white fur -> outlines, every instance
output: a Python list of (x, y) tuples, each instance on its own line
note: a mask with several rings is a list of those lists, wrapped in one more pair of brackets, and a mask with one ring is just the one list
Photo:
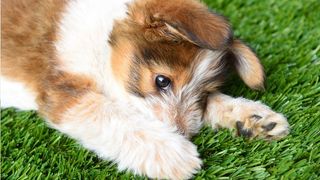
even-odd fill
[[(61, 60), (59, 68), (64, 71), (72, 73), (86, 75), (93, 78), (97, 83), (99, 87), (114, 95), (118, 94), (121, 98), (121, 90), (117, 89), (116, 83), (111, 72), (110, 62), (111, 54), (111, 49), (108, 43), (109, 35), (113, 28), (114, 21), (124, 18), (127, 10), (126, 3), (128, 3), (132, 0), (74, 0), (69, 3), (60, 24), (59, 33), (59, 41), (55, 43), (59, 59)], [(113, 87), (113, 91), (109, 88)]]
[(26, 85), (20, 82), (13, 81), (1, 76), (1, 81), (0, 85), (1, 89), (1, 107), (3, 108), (10, 107), (14, 107), (18, 108), (22, 110), (34, 110), (38, 109), (38, 107), (35, 101), (35, 94), (27, 88), (26, 89)]
[(198, 58), (202, 58), (202, 59), (200, 63), (196, 65), (194, 73), (191, 80), (184, 88), (189, 89), (191, 90), (188, 91), (192, 91), (191, 89), (193, 89), (198, 86), (198, 83), (202, 80), (209, 77), (213, 77), (217, 75), (221, 72), (223, 67), (220, 67), (218, 66), (224, 54), (224, 52), (218, 51), (212, 51), (206, 50), (201, 53), (200, 53)]
[[(201, 52), (205, 54), (203, 58), (199, 64), (196, 67), (193, 77), (193, 81), (197, 82), (201, 78), (203, 78), (209, 75), (213, 75), (213, 76), (219, 73), (222, 69), (220, 69), (217, 67), (223, 55), (224, 55), (224, 52), (220, 51), (216, 51), (205, 50), (205, 51)], [(209, 71), (210, 67), (215, 67), (217, 68), (212, 69), (215, 71), (210, 70)], [(204, 54), (200, 54), (200, 56), (202, 55)]]
[(139, 109), (127, 103), (127, 109), (123, 110), (123, 104), (116, 101), (111, 101), (101, 94), (90, 93), (85, 96), (77, 106), (71, 108), (68, 112), (64, 114), (64, 123), (54, 124), (52, 126), (80, 141), (86, 147), (94, 151), (103, 158), (117, 162), (120, 170), (128, 169), (138, 174), (144, 174), (152, 178), (160, 178), (181, 179), (190, 178), (200, 167), (201, 163), (195, 146), (183, 136), (176, 133), (176, 129), (165, 124), (160, 121), (150, 113), (146, 112), (148, 108)]

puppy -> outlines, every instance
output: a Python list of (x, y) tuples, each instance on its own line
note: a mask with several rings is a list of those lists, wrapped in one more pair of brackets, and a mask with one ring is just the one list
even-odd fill
[(2, 55), (1, 78), (1, 107), (13, 106), (25, 110), (36, 109), (51, 126), (77, 140), (85, 147), (95, 152), (102, 158), (116, 162), (120, 170), (129, 170), (134, 173), (152, 178), (186, 179), (192, 177), (202, 165), (196, 147), (188, 139), (199, 131), (204, 123), (216, 128), (224, 128), (237, 129), (238, 134), (248, 137), (256, 137), (270, 139), (278, 139), (288, 134), (289, 126), (285, 117), (259, 102), (255, 102), (241, 98), (235, 98), (222, 94), (218, 90), (228, 73), (228, 66), (233, 67), (247, 85), (253, 89), (263, 89), (264, 74), (263, 68), (255, 54), (244, 44), (233, 36), (231, 27), (225, 18), (210, 11), (205, 5), (195, 0), (41, 0), (2, 0)]

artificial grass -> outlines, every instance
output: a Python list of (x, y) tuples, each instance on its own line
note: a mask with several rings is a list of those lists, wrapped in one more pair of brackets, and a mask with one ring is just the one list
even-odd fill
[[(233, 137), (229, 131), (223, 130), (216, 133), (207, 127), (203, 128), (199, 135), (193, 138), (193, 142), (197, 145), (204, 163), (203, 168), (194, 178), (197, 179), (320, 179), (320, 85), (319, 81), (320, 67), (320, 0), (267, 0), (263, 1), (253, 0), (204, 0), (209, 6), (229, 18), (235, 30), (234, 34), (247, 42), (255, 49), (265, 67), (267, 78), (267, 87), (265, 92), (255, 92), (246, 88), (239, 79), (232, 78), (232, 82), (228, 82), (224, 88), (225, 93), (235, 96), (243, 96), (250, 99), (260, 100), (270, 106), (275, 110), (284, 113), (287, 117), (291, 126), (291, 134), (285, 139), (275, 142), (268, 142), (260, 140), (249, 141), (239, 137)], [(83, 148), (74, 141), (54, 130), (48, 128), (35, 112), (23, 112), (12, 109), (2, 109), (1, 114), (1, 179), (8, 179), (141, 179), (147, 179), (143, 177), (139, 177), (127, 172), (118, 172), (115, 165), (109, 162), (100, 160), (97, 156)]]

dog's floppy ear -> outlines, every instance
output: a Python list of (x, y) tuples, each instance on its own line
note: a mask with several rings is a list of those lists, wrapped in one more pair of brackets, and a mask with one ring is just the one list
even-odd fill
[(263, 66), (261, 65), (260, 61), (253, 51), (247, 46), (239, 40), (234, 40), (231, 46), (231, 56), (228, 58), (232, 58), (234, 63), (235, 68), (242, 79), (250, 88), (260, 90), (264, 90), (264, 80), (265, 78)]
[(232, 39), (232, 32), (229, 24), (225, 18), (212, 12), (204, 5), (198, 1), (194, 0), (140, 0), (129, 7), (129, 14), (133, 20), (143, 26), (144, 35), (147, 40), (152, 41), (157, 41), (161, 40), (174, 42), (183, 40), (188, 41), (202, 48), (211, 49), (222, 49), (228, 46)]

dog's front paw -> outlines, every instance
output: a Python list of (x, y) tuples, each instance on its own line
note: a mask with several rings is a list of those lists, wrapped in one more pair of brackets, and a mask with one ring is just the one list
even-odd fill
[(247, 100), (240, 98), (237, 107), (233, 109), (233, 115), (236, 120), (235, 125), (238, 135), (246, 137), (255, 137), (267, 139), (279, 139), (289, 134), (289, 125), (286, 118), (282, 114), (274, 112), (267, 106), (261, 103)]
[(202, 162), (199, 157), (196, 146), (188, 140), (182, 136), (178, 134), (153, 134), (151, 131), (148, 135), (139, 133), (131, 137), (130, 143), (126, 146), (122, 147), (121, 155), (117, 161), (119, 162), (119, 167), (121, 170), (128, 169), (132, 171), (137, 174), (145, 175), (153, 179), (188, 179), (192, 177), (201, 167)]
[(151, 159), (147, 160), (147, 164), (145, 164), (146, 168), (146, 173), (150, 177), (160, 179), (190, 179), (201, 167), (202, 162), (199, 158), (195, 145), (190, 142), (180, 142), (182, 143), (167, 145), (164, 142), (163, 146), (157, 148), (158, 154), (156, 154), (155, 159)]

